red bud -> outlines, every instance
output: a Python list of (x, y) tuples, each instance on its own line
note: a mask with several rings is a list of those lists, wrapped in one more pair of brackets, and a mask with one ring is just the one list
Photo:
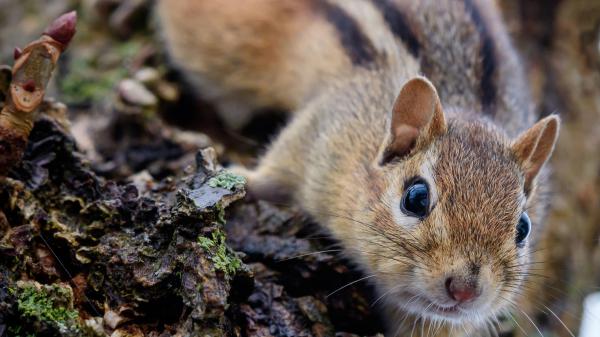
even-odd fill
[(15, 47), (13, 55), (14, 56), (14, 60), (16, 60), (22, 55), (22, 51), (19, 47)]
[(65, 48), (69, 43), (74, 35), (76, 31), (77, 14), (74, 10), (61, 16), (51, 23), (48, 27), (43, 34), (46, 35), (63, 44)]

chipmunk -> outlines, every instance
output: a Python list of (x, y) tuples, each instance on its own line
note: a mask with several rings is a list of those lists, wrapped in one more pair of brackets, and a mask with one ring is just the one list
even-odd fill
[(542, 225), (547, 204), (543, 194), (548, 185), (544, 167), (552, 153), (559, 131), (560, 117), (552, 115), (536, 121), (523, 70), (494, 2), (483, 0), (276, 0), (216, 1), (160, 0), (157, 8), (169, 54), (204, 96), (214, 101), (234, 127), (244, 123), (257, 108), (274, 106), (294, 111), (291, 120), (253, 170), (238, 170), (248, 178), (248, 191), (253, 197), (271, 200), (288, 200), (300, 206), (340, 241), (346, 252), (376, 286), (387, 317), (390, 337), (412, 334), (420, 320), (436, 328), (443, 325), (447, 335), (471, 333), (492, 324), (498, 315), (513, 309), (527, 277), (532, 244)]

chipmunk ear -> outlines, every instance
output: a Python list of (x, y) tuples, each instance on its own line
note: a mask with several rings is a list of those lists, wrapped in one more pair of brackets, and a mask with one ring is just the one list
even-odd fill
[(423, 77), (415, 77), (407, 82), (402, 88), (393, 106), (392, 115), (389, 133), (386, 139), (379, 164), (385, 164), (394, 159), (405, 157), (430, 144), (433, 139), (446, 132), (446, 124), (444, 115), (439, 97), (435, 88), (430, 81)]
[(545, 118), (539, 121), (530, 128), (521, 134), (511, 145), (511, 149), (516, 157), (517, 161), (521, 166), (524, 171), (525, 181), (525, 192), (530, 191), (534, 181), (539, 172), (552, 153), (558, 136), (559, 131), (560, 117), (553, 115)]

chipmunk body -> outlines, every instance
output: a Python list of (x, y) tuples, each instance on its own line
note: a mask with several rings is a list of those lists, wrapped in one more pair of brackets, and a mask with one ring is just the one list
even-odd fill
[[(465, 333), (482, 327), (513, 305), (528, 269), (531, 223), (535, 232), (541, 226), (546, 205), (541, 195), (546, 182), (540, 174), (555, 145), (559, 124), (558, 116), (549, 116), (536, 123), (523, 73), (494, 4), (488, 1), (305, 0), (255, 0), (225, 4), (220, 1), (161, 0), (158, 6), (169, 50), (175, 62), (223, 109), (226, 121), (236, 115), (241, 122), (256, 108), (276, 106), (294, 110), (294, 117), (253, 171), (241, 171), (248, 179), (249, 194), (261, 198), (296, 202), (337, 238), (351, 257), (376, 285), (388, 316), (389, 335), (403, 336), (420, 319), (447, 324), (447, 332)], [(405, 325), (402, 317), (412, 317)]]

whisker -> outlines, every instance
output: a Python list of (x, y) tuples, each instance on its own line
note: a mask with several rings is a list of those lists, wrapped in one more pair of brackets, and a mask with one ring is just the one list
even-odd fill
[(575, 335), (573, 333), (566, 325), (550, 308), (545, 305), (541, 304), (560, 322), (560, 323), (565, 329), (569, 334), (571, 337), (575, 337)]
[(531, 318), (526, 312), (519, 308), (517, 309), (526, 317), (536, 330), (539, 334), (542, 337), (544, 337), (541, 331)]
[(518, 322), (510, 312), (507, 312), (507, 313), (512, 320), (523, 334), (525, 337), (527, 334), (520, 324)]
[(350, 286), (359, 282), (376, 276), (377, 275), (373, 274), (361, 278), (351, 282), (337, 289), (326, 296), (325, 298), (328, 298), (334, 294)]
[(98, 316), (102, 316), (98, 311), (93, 303), (89, 299), (85, 293), (85, 291), (79, 287), (75, 281), (73, 281), (73, 276), (66, 267), (66, 266), (61, 260), (44, 237), (40, 230), (38, 235), (43, 242), (45, 246), (46, 246), (57, 261), (63, 270), (69, 278), (69, 283), (73, 285), (82, 295), (85, 299), (92, 311)]
[(308, 256), (316, 255), (325, 253), (336, 252), (340, 252), (344, 250), (340, 249), (331, 249), (329, 250), (325, 250), (313, 252), (302, 254), (287, 258), (278, 260), (276, 262), (278, 263), (287, 261), (291, 260)]
[(375, 301), (371, 303), (370, 307), (372, 307), (375, 305), (387, 295), (391, 293), (396, 290), (402, 286), (404, 286), (401, 284), (396, 286), (395, 286), (390, 289), (387, 291), (382, 295), (378, 297)]

